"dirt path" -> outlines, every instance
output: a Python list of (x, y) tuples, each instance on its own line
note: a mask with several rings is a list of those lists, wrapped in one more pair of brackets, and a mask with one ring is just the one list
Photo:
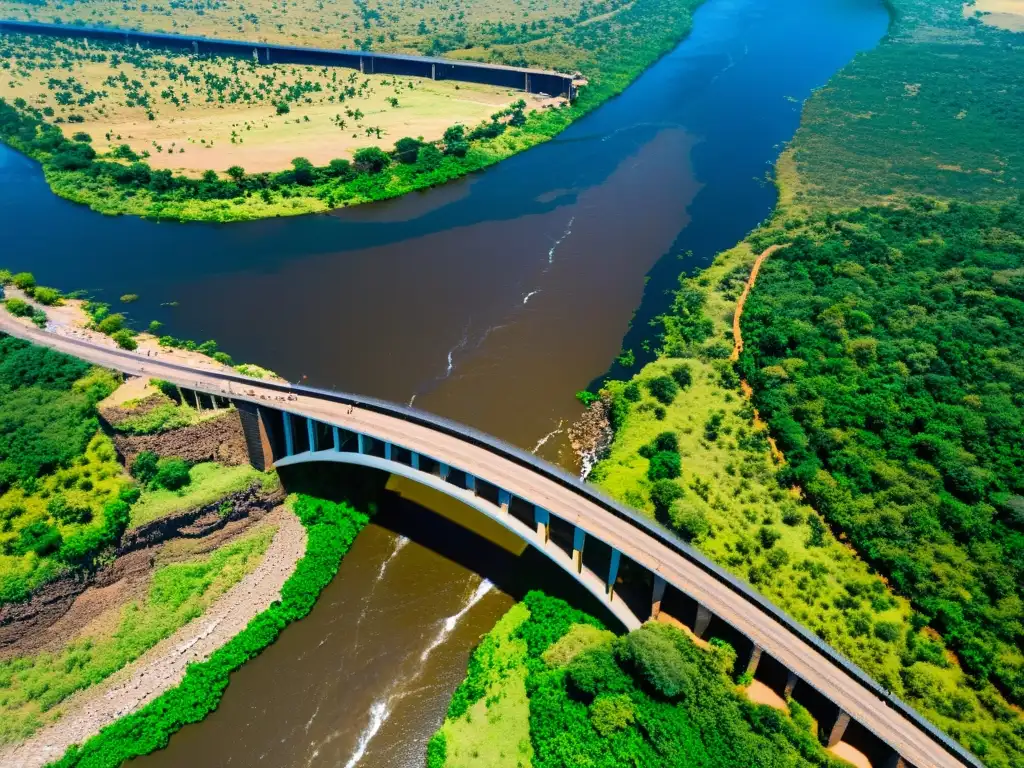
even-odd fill
[(279, 598), (281, 588), (306, 550), (306, 532), (297, 517), (280, 506), (263, 519), (279, 527), (261, 563), (253, 571), (216, 601), (205, 614), (153, 648), (141, 658), (100, 685), (75, 695), (62, 706), (65, 714), (58, 722), (42, 730), (25, 743), (0, 749), (0, 764), (8, 768), (38, 768), (60, 757), (71, 744), (80, 743), (118, 718), (137, 710), (180, 681), (188, 664), (205, 659), (245, 627), (250, 620)]
[[(733, 320), (734, 348), (729, 360), (736, 362), (743, 349), (743, 340), (741, 330), (741, 319), (745, 303), (755, 283), (762, 265), (771, 254), (789, 244), (777, 244), (768, 247), (756, 258), (742, 293), (737, 302)], [(780, 464), (784, 463), (785, 457), (772, 436), (767, 437), (773, 459)], [(745, 379), (740, 381), (742, 394), (747, 401), (751, 399), (753, 391)], [(754, 413), (754, 423), (755, 429), (767, 428), (755, 408)]]
[(729, 360), (736, 361), (743, 350), (743, 342), (741, 330), (741, 319), (745, 303), (756, 281), (763, 262), (773, 253), (788, 244), (777, 244), (768, 247), (756, 258), (742, 293), (737, 302), (732, 325), (734, 341), (734, 349)]

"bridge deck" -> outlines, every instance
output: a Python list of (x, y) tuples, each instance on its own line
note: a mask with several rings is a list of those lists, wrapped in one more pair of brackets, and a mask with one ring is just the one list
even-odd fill
[(183, 387), (256, 403), (372, 436), (466, 470), (586, 530), (702, 603), (844, 711), (918, 768), (981, 764), (902, 701), (890, 697), (857, 668), (746, 586), (664, 531), (575, 482), (556, 469), (470, 429), (425, 414), (375, 401), (234, 376), (211, 369), (191, 368), (43, 331), (0, 311), (0, 330), (114, 370), (168, 380)]

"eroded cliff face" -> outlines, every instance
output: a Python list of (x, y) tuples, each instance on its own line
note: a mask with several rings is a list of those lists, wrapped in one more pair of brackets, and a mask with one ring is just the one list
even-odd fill
[(178, 540), (195, 540), (195, 545), (188, 549), (189, 556), (213, 550), (246, 530), (284, 500), (284, 494), (280, 487), (266, 492), (259, 481), (210, 504), (169, 515), (126, 532), (117, 551), (111, 553), (112, 561), (92, 572), (68, 574), (40, 588), (27, 602), (0, 605), (0, 659), (62, 646), (93, 618), (112, 605), (125, 602), (144, 591), (158, 556), (168, 543)]
[(128, 435), (115, 432), (111, 435), (116, 448), (127, 467), (131, 465), (137, 455), (144, 451), (151, 451), (159, 456), (171, 456), (181, 458), (191, 464), (210, 461), (215, 461), (226, 466), (244, 465), (249, 461), (241, 423), (237, 411), (225, 410), (222, 415), (188, 426), (153, 435)]

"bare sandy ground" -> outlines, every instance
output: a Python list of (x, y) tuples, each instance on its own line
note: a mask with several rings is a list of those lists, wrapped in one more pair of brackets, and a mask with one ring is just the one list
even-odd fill
[(978, 0), (973, 4), (964, 4), (963, 9), (964, 17), (973, 17), (976, 11), (980, 11), (984, 14), (981, 18), (982, 22), (989, 25), (1017, 32), (1024, 32), (1024, 0)]
[(138, 710), (162, 693), (181, 682), (188, 664), (204, 660), (244, 628), (252, 619), (280, 597), (281, 589), (305, 551), (306, 543), (305, 530), (297, 518), (283, 507), (279, 507), (264, 518), (268, 523), (277, 525), (278, 529), (262, 561), (257, 568), (227, 592), (201, 617), (193, 621), (102, 684), (75, 695), (64, 704), (64, 717), (22, 744), (0, 749), (0, 764), (7, 768), (38, 768), (60, 757), (70, 745), (83, 741), (120, 717)]

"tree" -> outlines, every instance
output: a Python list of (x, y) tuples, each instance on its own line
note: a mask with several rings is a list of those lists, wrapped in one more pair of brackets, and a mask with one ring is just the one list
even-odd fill
[(28, 291), (34, 288), (36, 284), (36, 281), (32, 273), (28, 272), (21, 272), (13, 275), (11, 281), (17, 288)]
[(417, 139), (405, 137), (395, 142), (395, 155), (397, 160), (402, 163), (409, 164), (413, 164), (417, 162), (419, 155), (420, 149), (424, 144)]
[(315, 168), (311, 162), (307, 159), (302, 157), (292, 159), (292, 163), (295, 182), (304, 186), (309, 186), (313, 184), (315, 179)]
[(246, 172), (241, 166), (233, 165), (227, 169), (226, 173), (231, 179), (237, 183), (239, 183), (245, 178)]
[(645, 383), (651, 394), (660, 402), (666, 406), (672, 404), (679, 390), (679, 386), (674, 379), (666, 375), (661, 375), (648, 380)]
[(163, 323), (156, 320), (150, 322), (148, 328), (148, 332), (155, 336), (159, 336), (160, 332), (163, 327)]
[(46, 287), (37, 286), (33, 292), (33, 297), (40, 303), (46, 306), (53, 306), (61, 303), (61, 293), (57, 289)]
[(276, 111), (277, 115), (284, 115), (290, 113), (290, 106), (286, 101), (282, 101), (277, 103), (276, 107)]
[(465, 136), (465, 126), (458, 124), (447, 128), (443, 137), (444, 147), (444, 154), (459, 157), (464, 157), (467, 153), (469, 148), (469, 144)]
[(667, 519), (673, 503), (684, 495), (683, 489), (676, 483), (669, 479), (661, 479), (654, 482), (651, 487), (650, 496), (651, 502), (655, 508), (656, 516), (663, 521)]
[(382, 171), (390, 164), (391, 160), (390, 156), (378, 147), (368, 147), (355, 151), (354, 158), (356, 166), (360, 171), (367, 173), (377, 173)]

